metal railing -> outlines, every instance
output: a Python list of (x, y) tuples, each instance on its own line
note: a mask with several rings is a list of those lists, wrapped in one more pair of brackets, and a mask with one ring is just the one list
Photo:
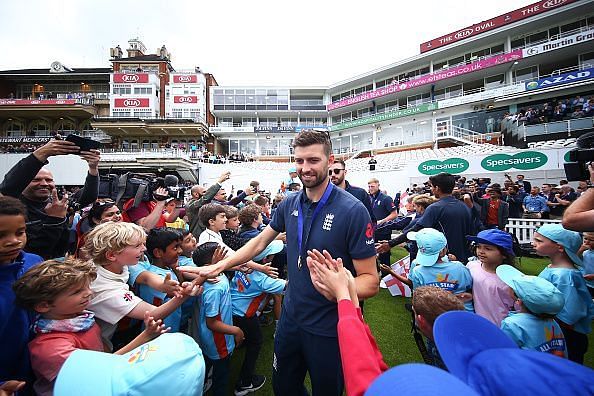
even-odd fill
[(573, 132), (594, 128), (594, 117), (582, 117), (584, 118), (569, 119), (567, 120), (544, 123), (533, 125), (522, 125), (517, 122), (511, 124), (511, 134), (526, 141), (528, 137), (535, 136), (543, 136), (544, 139), (548, 135), (562, 133), (567, 133), (567, 136), (571, 137)]

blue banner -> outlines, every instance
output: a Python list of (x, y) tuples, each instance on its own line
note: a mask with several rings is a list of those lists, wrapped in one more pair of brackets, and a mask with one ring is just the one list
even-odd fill
[(552, 76), (534, 81), (528, 82), (526, 84), (526, 90), (531, 90), (544, 89), (549, 87), (554, 86), (576, 82), (589, 79), (594, 78), (594, 68), (585, 69), (561, 74), (556, 76)]

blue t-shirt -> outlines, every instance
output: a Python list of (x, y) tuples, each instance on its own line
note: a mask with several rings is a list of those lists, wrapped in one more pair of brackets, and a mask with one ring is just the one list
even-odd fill
[(564, 335), (559, 325), (552, 319), (541, 319), (529, 313), (511, 312), (501, 323), (501, 328), (521, 349), (530, 349), (553, 354), (557, 356), (567, 358), (567, 350)]
[(180, 254), (178, 261), (178, 265), (181, 266), (196, 266), (193, 261), (192, 257), (188, 257), (181, 255)]
[(548, 210), (548, 207), (546, 203), (546, 198), (539, 195), (536, 196), (528, 195), (523, 199), (523, 204), (528, 212), (544, 212)]
[[(424, 266), (417, 264), (413, 267), (411, 264), (410, 279), (413, 284), (413, 290), (418, 287), (423, 286), (435, 286), (456, 294), (467, 292), (471, 292), (472, 286), (472, 277), (469, 270), (460, 261), (445, 261), (436, 263), (432, 266)], [(466, 311), (474, 312), (472, 300), (464, 303)]]
[(260, 305), (268, 293), (273, 294), (279, 294), (285, 289), (286, 281), (281, 279), (274, 279), (256, 270), (250, 274), (245, 274), (240, 271), (236, 271), (234, 278), (230, 281), (230, 290), (233, 309), (233, 315), (244, 317), (251, 317), (255, 315)]
[[(171, 279), (177, 281), (177, 277), (171, 269), (164, 269), (156, 266), (146, 261), (139, 261), (138, 264), (129, 267), (129, 284), (135, 288), (136, 294), (144, 301), (155, 306), (160, 306), (172, 299), (164, 293), (154, 289), (144, 284), (135, 284), (137, 278), (143, 271), (149, 271), (158, 275), (164, 278), (167, 274), (171, 274)], [(170, 332), (178, 332), (180, 328), (182, 307), (179, 307), (163, 320), (166, 327), (171, 327)]]
[[(276, 232), (287, 232), (287, 265), (289, 281), (283, 304), (283, 314), (288, 314), (295, 323), (299, 323), (303, 330), (314, 334), (332, 337), (337, 337), (338, 312), (336, 303), (328, 300), (314, 289), (306, 262), (307, 250), (316, 249), (320, 251), (326, 250), (335, 258), (342, 258), (344, 266), (356, 277), (353, 259), (365, 259), (376, 255), (373, 236), (373, 227), (368, 212), (360, 201), (347, 192), (332, 185), (332, 191), (326, 204), (318, 214), (312, 224), (312, 216), (317, 203), (313, 203), (308, 199), (303, 191), (287, 196), (280, 204), (269, 226)], [(298, 215), (297, 204), (301, 204), (304, 218), (301, 270), (298, 267)]]
[[(375, 196), (370, 195), (371, 204), (373, 213), (376, 221), (382, 220), (388, 216), (397, 209), (393, 202), (392, 198), (386, 195), (379, 191)], [(392, 232), (388, 229), (378, 229), (377, 233), (384, 234), (389, 234)]]
[(225, 358), (233, 353), (235, 346), (234, 335), (226, 334), (211, 331), (207, 326), (206, 318), (217, 318), (227, 325), (233, 325), (232, 314), (232, 305), (228, 278), (222, 273), (218, 278), (218, 283), (205, 282), (203, 285), (204, 290), (201, 296), (201, 301), (199, 327), (199, 331), (200, 345), (204, 353), (209, 359), (218, 360)]
[[(579, 268), (582, 273), (582, 275), (590, 275), (594, 274), (594, 250), (589, 249), (583, 252), (583, 262), (582, 267)], [(589, 288), (594, 288), (594, 281), (585, 280), (586, 284)]]
[(21, 252), (13, 263), (4, 264), (0, 265), (0, 382), (14, 379), (19, 380), (34, 381), (33, 375), (30, 366), (29, 353), (27, 345), (32, 335), (30, 328), (34, 318), (33, 314), (15, 304), (15, 295), (12, 289), (12, 284), (26, 272), (44, 260), (39, 255)]
[(594, 305), (581, 272), (576, 269), (547, 267), (538, 275), (549, 281), (563, 293), (565, 298), (565, 304), (562, 310), (556, 317), (563, 322), (572, 326), (574, 330), (583, 334), (589, 334), (591, 330), (591, 321), (594, 316)]
[(444, 233), (447, 240), (449, 252), (455, 255), (458, 260), (465, 263), (470, 255), (467, 245), (466, 235), (472, 235), (472, 219), (471, 210), (462, 202), (451, 196), (447, 196), (428, 206), (423, 215), (416, 223), (424, 228), (433, 228)]

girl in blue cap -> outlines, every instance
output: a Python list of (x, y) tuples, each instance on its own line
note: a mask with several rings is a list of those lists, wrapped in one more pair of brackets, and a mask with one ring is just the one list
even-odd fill
[(579, 233), (565, 229), (559, 224), (546, 224), (538, 229), (534, 236), (533, 244), (537, 254), (551, 259), (551, 263), (538, 275), (550, 282), (565, 295), (565, 303), (563, 309), (556, 315), (556, 319), (562, 330), (566, 340), (568, 355), (570, 360), (583, 364), (584, 355), (588, 348), (588, 335), (591, 330), (591, 321), (594, 316), (594, 305), (581, 272), (575, 267), (581, 265), (582, 261), (577, 254), (582, 243)]
[(515, 256), (513, 250), (513, 240), (509, 233), (496, 229), (489, 229), (480, 232), (477, 236), (468, 236), (467, 239), (476, 243), (476, 257), (467, 263), (467, 267), (470, 271), (473, 283), (473, 295), (475, 312), (498, 326), (513, 308), (514, 300), (509, 292), (509, 288), (499, 277), (496, 272), (497, 268), (504, 264), (515, 266)]

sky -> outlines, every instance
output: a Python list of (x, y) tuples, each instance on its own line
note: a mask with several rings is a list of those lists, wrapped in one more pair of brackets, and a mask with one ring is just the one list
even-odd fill
[(299, 86), (326, 86), (419, 54), (420, 43), (535, 2), (522, 0), (472, 1), (460, 0), (420, 1), (342, 1), (318, 0), (282, 1), (259, 0), (247, 1), (225, 0), (206, 1), (164, 0), (41, 0), (7, 1), (0, 2), (0, 24), (4, 33), (0, 39), (0, 70), (35, 68), (48, 68), (56, 60), (71, 68), (84, 67), (109, 67), (109, 48), (119, 44), (125, 54), (129, 39), (139, 37), (152, 54), (164, 44), (172, 56), (172, 64), (177, 70), (192, 69), (196, 66), (214, 75), (220, 85)]

